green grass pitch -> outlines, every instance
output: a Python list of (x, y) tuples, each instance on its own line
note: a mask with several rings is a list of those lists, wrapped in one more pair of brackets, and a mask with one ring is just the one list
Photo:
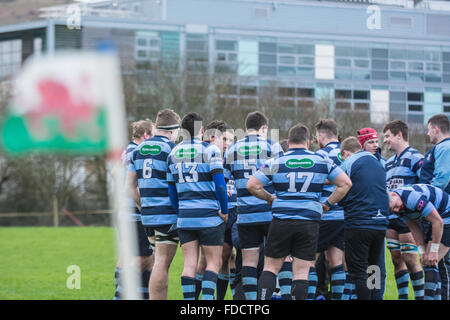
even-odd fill
[[(0, 266), (0, 300), (109, 300), (113, 298), (114, 292), (114, 271), (116, 262), (115, 237), (114, 229), (110, 227), (62, 227), (58, 228), (46, 227), (1, 227), (0, 232), (0, 255), (2, 262)], [(183, 265), (183, 258), (180, 247), (171, 268), (169, 282), (169, 300), (175, 300), (182, 299), (180, 277)], [(392, 263), (386, 249), (387, 277), (385, 300), (397, 300), (397, 294)], [(72, 265), (78, 266), (80, 271), (80, 289), (70, 289), (67, 285), (67, 280), (72, 274), (67, 272), (67, 268)], [(231, 301), (231, 294), (229, 289), (225, 298)], [(410, 299), (413, 299), (413, 291), (410, 283)]]

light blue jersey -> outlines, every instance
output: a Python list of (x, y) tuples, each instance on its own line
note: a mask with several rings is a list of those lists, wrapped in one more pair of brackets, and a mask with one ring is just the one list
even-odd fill
[(449, 168), (450, 158), (450, 138), (447, 138), (437, 144), (426, 153), (423, 162), (420, 175), (420, 183), (426, 183), (434, 185), (441, 188), (448, 193), (450, 193), (450, 172)]
[[(258, 169), (263, 166), (268, 159), (282, 155), (282, 148), (280, 144), (266, 139), (258, 135), (247, 135), (246, 137), (238, 141), (228, 148), (225, 155), (225, 176), (228, 180), (234, 177), (237, 193), (237, 224), (267, 223), (272, 220), (272, 212), (266, 201), (257, 198), (250, 194), (246, 187), (249, 179)], [(270, 193), (274, 193), (273, 186), (269, 184), (265, 189)]]
[(217, 173), (223, 173), (223, 160), (220, 151), (215, 145), (204, 142), (197, 138), (193, 138), (182, 142), (173, 149), (168, 159), (168, 173), (167, 178), (169, 182), (175, 182), (178, 196), (179, 212), (177, 223), (177, 229), (198, 229), (217, 226), (224, 222), (218, 214), (220, 208), (220, 204), (216, 196), (213, 175)]
[[(387, 187), (389, 191), (393, 190), (406, 185), (410, 185), (415, 184), (419, 182), (419, 174), (423, 159), (423, 155), (419, 151), (409, 146), (399, 155), (401, 156), (394, 155), (389, 158), (386, 163), (386, 177)], [(389, 219), (399, 218), (395, 214), (390, 214)]]
[[(136, 149), (137, 145), (135, 142), (132, 141), (131, 140), (125, 149), (122, 153), (121, 157), (122, 163), (126, 169), (128, 167), (132, 159), (133, 151)], [(131, 213), (131, 220), (134, 221), (141, 221), (141, 215), (138, 209), (136, 204), (133, 199), (127, 196), (125, 200), (129, 209)]]
[(175, 145), (167, 137), (161, 136), (155, 136), (141, 143), (136, 149), (133, 154), (132, 160), (129, 166), (130, 171), (136, 172), (138, 180), (138, 185), (140, 193), (142, 221), (143, 226), (152, 226), (152, 227), (172, 224), (176, 222), (177, 217), (176, 213), (171, 204), (168, 193), (167, 172), (167, 159), (171, 151)]
[(273, 202), (272, 207), (273, 216), (280, 219), (307, 220), (318, 221), (321, 219), (322, 211), (321, 196), (323, 191), (324, 183), (327, 179), (332, 182), (343, 171), (329, 158), (307, 150), (303, 148), (292, 148), (282, 156), (278, 158), (269, 160), (262, 168), (255, 173), (255, 177), (266, 186), (272, 182), (276, 192), (276, 198)]
[(450, 224), (450, 208), (449, 195), (440, 188), (426, 184), (417, 184), (410, 186), (403, 186), (392, 191), (399, 195), (402, 200), (404, 208), (397, 216), (401, 216), (404, 221), (426, 218), (435, 208), (442, 218), (445, 225)]
[[(329, 158), (338, 166), (340, 166), (342, 162), (340, 147), (340, 142), (330, 142), (323, 148), (317, 151), (316, 153)], [(329, 211), (322, 215), (322, 220), (326, 221), (331, 220), (339, 220), (344, 221), (344, 209), (337, 204), (334, 204)], [(335, 189), (336, 187), (332, 185), (324, 185), (323, 190), (321, 198), (321, 203), (325, 202)]]

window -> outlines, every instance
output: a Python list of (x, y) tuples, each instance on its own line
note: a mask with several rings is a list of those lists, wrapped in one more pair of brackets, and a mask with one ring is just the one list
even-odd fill
[(156, 62), (161, 59), (161, 41), (158, 32), (136, 32), (136, 38), (135, 42), (136, 46), (135, 51), (136, 52), (135, 57), (138, 62), (148, 61), (151, 62)]
[(215, 71), (218, 73), (227, 73), (232, 74), (236, 73), (238, 66), (238, 53), (237, 49), (238, 45), (237, 41), (229, 40), (216, 40), (215, 44), (216, 48), (216, 60)]
[(13, 75), (20, 69), (22, 60), (22, 39), (12, 40), (0, 41), (0, 79), (9, 76)]
[(187, 70), (191, 73), (203, 73), (207, 72), (209, 67), (208, 42), (208, 36), (204, 34), (200, 34), (188, 33), (186, 36), (186, 56)]

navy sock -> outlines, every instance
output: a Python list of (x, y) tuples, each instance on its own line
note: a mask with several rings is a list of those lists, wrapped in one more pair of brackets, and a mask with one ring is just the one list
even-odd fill
[(236, 274), (236, 270), (235, 268), (231, 268), (230, 271), (230, 276), (229, 283), (231, 291), (232, 296), (234, 297), (235, 293), (235, 289), (236, 283), (235, 284)]
[(343, 295), (346, 278), (344, 267), (343, 265), (339, 265), (331, 269), (331, 282), (332, 300), (342, 300), (342, 295)]
[(195, 299), (198, 300), (201, 292), (202, 286), (203, 274), (196, 273), (195, 278)]
[(308, 280), (294, 280), (292, 283), (292, 299), (295, 300), (305, 300), (309, 295), (308, 288), (310, 285), (310, 281)]
[(415, 273), (410, 274), (410, 276), (414, 292), (415, 298), (415, 300), (424, 300), (424, 277), (423, 272), (422, 270)]
[(214, 300), (214, 296), (216, 289), (218, 277), (218, 274), (212, 271), (208, 270), (206, 270), (203, 276), (202, 285), (202, 300)]
[(407, 269), (395, 273), (395, 278), (397, 286), (398, 292), (398, 299), (401, 300), (408, 300), (409, 288), (409, 278), (410, 280), (409, 274)]
[(441, 300), (441, 279), (440, 274), (438, 269), (435, 274), (436, 282), (437, 283), (435, 293), (434, 300)]
[(181, 278), (181, 283), (184, 300), (195, 300), (195, 278), (183, 276)]
[(257, 294), (257, 270), (255, 267), (243, 266), (242, 269), (242, 280), (243, 288), (246, 299), (247, 300), (256, 300)]
[(278, 281), (279, 283), (282, 300), (292, 300), (291, 292), (292, 282), (292, 263), (290, 262), (284, 262), (280, 271), (278, 275)]
[(434, 298), (437, 286), (437, 279), (436, 272), (437, 272), (436, 268), (432, 267), (425, 267), (424, 270), (425, 278), (424, 291), (425, 297), (424, 295), (425, 300), (434, 300)]
[(230, 276), (230, 274), (227, 274), (219, 273), (217, 281), (217, 295), (216, 299), (219, 300), (224, 300), (228, 287)]
[(149, 284), (151, 273), (152, 272), (147, 270), (143, 272), (141, 276), (141, 293), (143, 297), (144, 300), (148, 300), (149, 298)]
[(315, 267), (310, 267), (308, 278), (309, 284), (307, 292), (307, 300), (315, 300), (316, 288), (317, 288), (318, 278)]
[(275, 291), (276, 284), (276, 280), (277, 276), (273, 273), (269, 271), (263, 271), (258, 282), (258, 295), (257, 299), (260, 300), (270, 300), (274, 291)]
[(119, 282), (120, 276), (120, 268), (116, 267), (114, 275), (115, 288), (116, 288), (113, 300), (120, 300), (120, 286)]

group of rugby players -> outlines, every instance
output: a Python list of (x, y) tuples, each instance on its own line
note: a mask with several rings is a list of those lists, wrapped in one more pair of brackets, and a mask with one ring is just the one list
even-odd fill
[[(407, 299), (410, 280), (417, 300), (446, 300), (449, 296), (450, 201), (450, 141), (448, 116), (442, 114), (431, 117), (428, 122), (428, 135), (434, 146), (425, 156), (408, 144), (408, 125), (399, 119), (389, 122), (383, 128), (384, 143), (393, 154), (387, 161), (381, 155), (378, 133), (372, 128), (363, 128), (341, 142), (336, 122), (331, 119), (320, 120), (315, 126), (315, 138), (320, 150), (309, 151), (311, 138), (309, 129), (300, 123), (290, 128), (287, 139), (279, 143), (268, 139), (268, 118), (258, 110), (247, 115), (241, 136), (224, 121), (216, 120), (204, 126), (202, 117), (196, 113), (188, 113), (182, 118), (171, 109), (159, 111), (154, 124), (149, 120), (136, 121), (132, 126), (132, 139), (123, 154), (123, 162), (127, 168), (126, 186), (140, 250), (134, 266), (141, 274), (141, 288), (144, 299), (159, 300), (168, 298), (169, 269), (180, 243), (184, 259), (181, 286), (184, 299), (223, 300), (229, 285), (234, 300), (317, 299), (317, 283), (325, 276), (315, 268), (318, 255), (324, 253), (331, 292), (330, 299), (337, 300), (363, 299), (383, 299), (386, 279), (385, 240), (393, 262), (399, 299)], [(120, 257), (116, 269), (116, 286), (115, 299), (120, 299), (121, 288), (120, 275), (121, 261)], [(372, 273), (379, 278), (372, 283), (368, 279)]]

